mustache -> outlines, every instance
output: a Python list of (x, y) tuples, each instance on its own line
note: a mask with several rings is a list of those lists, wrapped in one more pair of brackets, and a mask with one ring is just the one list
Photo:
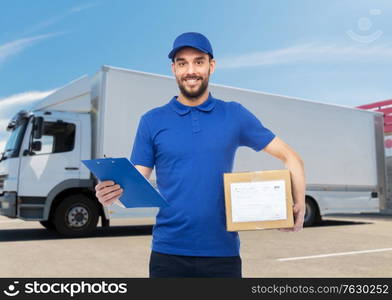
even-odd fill
[(195, 79), (204, 79), (202, 77), (198, 76), (188, 76), (186, 77), (185, 77), (181, 80)]

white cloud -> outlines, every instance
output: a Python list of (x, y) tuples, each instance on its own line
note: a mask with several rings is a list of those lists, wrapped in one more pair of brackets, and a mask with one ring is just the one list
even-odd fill
[(70, 12), (80, 12), (80, 11), (94, 7), (98, 5), (98, 3), (86, 3), (88, 4), (77, 6), (76, 6), (70, 9)]
[(0, 99), (0, 154), (3, 148), (9, 135), (10, 134), (6, 131), (6, 127), (11, 119), (19, 110), (23, 109), (37, 101), (39, 101), (54, 92), (56, 89), (45, 91), (30, 91), (16, 94)]
[(225, 69), (260, 66), (267, 65), (273, 65), (293, 63), (322, 62), (330, 61), (331, 62), (351, 61), (370, 62), (377, 62), (390, 61), (392, 58), (392, 46), (389, 44), (380, 45), (358, 44), (350, 46), (341, 46), (333, 44), (327, 44), (323, 45), (315, 43), (306, 43), (308, 44), (296, 45), (285, 48), (278, 49), (270, 51), (263, 51), (255, 52), (229, 57), (225, 57), (219, 60), (216, 68)]
[(6, 140), (0, 140), (0, 152), (1, 154), (4, 150), (6, 144)]
[(8, 119), (0, 119), (0, 132), (4, 131), (6, 128), (10, 120)]
[(25, 34), (29, 34), (43, 29), (52, 25), (59, 22), (68, 16), (72, 14), (80, 12), (80, 11), (88, 9), (96, 6), (99, 4), (93, 3), (89, 3), (82, 5), (76, 6), (61, 14), (56, 15), (46, 20), (33, 25), (23, 32), (23, 36)]
[(7, 109), (11, 106), (17, 106), (29, 104), (37, 100), (43, 99), (55, 91), (57, 89), (52, 89), (54, 90), (42, 91), (30, 91), (16, 94), (0, 99), (0, 112), (4, 111), (5, 107)]
[(31, 46), (38, 41), (63, 34), (64, 33), (55, 33), (51, 34), (47, 34), (29, 37), (16, 40), (7, 43), (2, 45), (0, 45), (0, 64), (10, 57), (19, 53)]
[(23, 32), (22, 35), (29, 34), (43, 29), (53, 24), (58, 22), (66, 16), (67, 15), (59, 15), (50, 18), (46, 20), (31, 26), (31, 27)]
[(8, 119), (0, 119), (0, 152), (1, 154), (4, 150), (4, 147), (9, 136), (9, 132), (6, 131), (6, 128), (10, 120), (10, 118)]

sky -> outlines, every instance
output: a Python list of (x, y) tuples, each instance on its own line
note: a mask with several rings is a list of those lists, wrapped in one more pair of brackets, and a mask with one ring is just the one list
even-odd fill
[(71, 0), (0, 0), (0, 146), (2, 152), (8, 135), (5, 129), (11, 117), (21, 109), (26, 109), (58, 88), (85, 74), (91, 77), (102, 65), (106, 65), (172, 76), (168, 56), (175, 37), (184, 32), (195, 31), (204, 34), (211, 41), (216, 61), (216, 69), (209, 82), (340, 105), (356, 106), (392, 98), (392, 86), (390, 82), (392, 65), (392, 0), (231, 0), (167, 1), (101, 0), (81, 1)]

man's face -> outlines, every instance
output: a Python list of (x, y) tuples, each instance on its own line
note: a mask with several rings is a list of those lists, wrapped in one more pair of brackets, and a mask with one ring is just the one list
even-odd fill
[(185, 47), (176, 53), (172, 67), (172, 71), (175, 76), (177, 82), (180, 90), (183, 95), (190, 100), (196, 100), (207, 90), (210, 74), (214, 73), (215, 65), (215, 59), (209, 59), (209, 55), (196, 49), (189, 47)]

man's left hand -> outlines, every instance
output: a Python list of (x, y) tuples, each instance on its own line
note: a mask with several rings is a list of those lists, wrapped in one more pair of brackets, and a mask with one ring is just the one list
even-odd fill
[(300, 204), (296, 203), (293, 207), (294, 219), (294, 227), (290, 228), (278, 228), (279, 231), (290, 232), (294, 232), (299, 231), (303, 229), (304, 218), (306, 209), (306, 205), (304, 204)]

